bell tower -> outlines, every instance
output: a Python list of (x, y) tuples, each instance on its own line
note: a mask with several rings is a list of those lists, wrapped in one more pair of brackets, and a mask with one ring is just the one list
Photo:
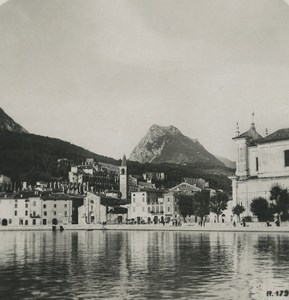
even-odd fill
[(124, 155), (122, 160), (121, 165), (119, 168), (119, 190), (121, 194), (121, 199), (127, 199), (128, 197), (128, 182), (127, 165), (126, 156)]

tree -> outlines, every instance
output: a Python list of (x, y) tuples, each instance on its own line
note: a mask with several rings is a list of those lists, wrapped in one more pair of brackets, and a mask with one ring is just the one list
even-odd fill
[(270, 193), (270, 199), (272, 202), (273, 211), (277, 214), (278, 220), (280, 224), (281, 222), (281, 216), (283, 216), (283, 221), (287, 216), (288, 218), (289, 202), (289, 197), (288, 190), (286, 189), (282, 189), (280, 186), (276, 185), (272, 187)]
[(240, 216), (245, 210), (245, 209), (242, 205), (238, 204), (234, 207), (233, 207), (232, 211), (234, 215), (237, 215), (239, 222), (240, 220)]
[(203, 190), (199, 192), (197, 192), (194, 196), (194, 214), (199, 217), (200, 217), (203, 222), (204, 217), (206, 217), (210, 212), (209, 208), (210, 202), (210, 192), (207, 190)]
[(194, 199), (193, 195), (179, 194), (177, 196), (177, 200), (179, 211), (182, 217), (185, 219), (186, 217), (194, 214)]
[(218, 223), (219, 223), (219, 217), (227, 207), (227, 206), (229, 199), (227, 194), (222, 192), (217, 192), (217, 194), (210, 198), (210, 202), (209, 206), (210, 212), (212, 212), (216, 214)]
[(253, 199), (250, 205), (250, 209), (253, 214), (257, 216), (259, 222), (260, 221), (268, 221), (272, 220), (272, 214), (273, 216), (272, 209), (270, 209), (268, 202), (265, 198), (260, 197), (258, 198)]

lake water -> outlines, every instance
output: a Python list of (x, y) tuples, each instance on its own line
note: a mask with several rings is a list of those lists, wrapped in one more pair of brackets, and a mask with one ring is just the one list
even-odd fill
[[(54, 232), (0, 232), (0, 299), (157, 299), (275, 299), (266, 297), (267, 290), (277, 291), (289, 289), (289, 234), (265, 233), (172, 232), (132, 231), (123, 232), (113, 231), (70, 231), (53, 233)], [(277, 299), (289, 299), (289, 297), (278, 296)]]

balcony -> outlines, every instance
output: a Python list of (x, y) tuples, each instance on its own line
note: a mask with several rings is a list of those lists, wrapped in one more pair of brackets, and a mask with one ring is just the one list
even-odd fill
[(30, 214), (30, 218), (34, 219), (41, 218), (41, 216), (40, 215)]

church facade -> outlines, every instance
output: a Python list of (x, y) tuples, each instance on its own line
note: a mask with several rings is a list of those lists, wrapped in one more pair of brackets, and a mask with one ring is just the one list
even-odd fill
[(261, 197), (265, 198), (269, 200), (270, 196), (270, 191), (273, 186), (278, 185), (283, 188), (289, 188), (289, 129), (281, 129), (269, 135), (262, 137), (256, 130), (254, 122), (252, 122), (251, 127), (248, 131), (240, 134), (238, 128), (236, 136), (233, 139), (236, 145), (237, 152), (236, 171), (235, 176), (231, 177), (232, 182), (233, 206), (240, 204), (246, 209), (243, 216), (252, 216), (250, 209), (251, 202), (254, 198)]

